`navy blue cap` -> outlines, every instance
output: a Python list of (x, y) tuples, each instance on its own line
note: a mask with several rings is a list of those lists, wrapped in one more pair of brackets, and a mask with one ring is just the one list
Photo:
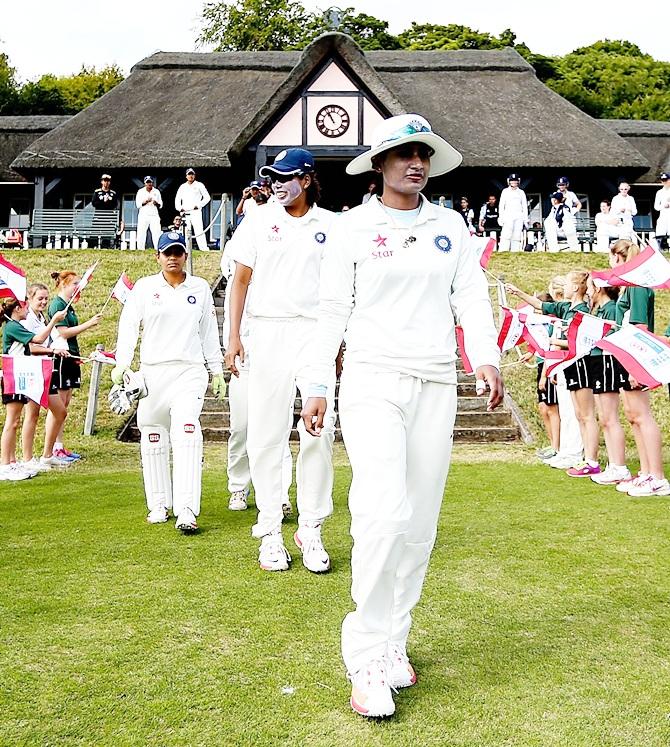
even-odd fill
[(561, 191), (558, 191), (551, 193), (550, 196), (551, 199), (555, 199), (561, 202), (565, 201), (564, 200), (564, 195)]
[(275, 174), (287, 175), (294, 174), (296, 175), (313, 172), (315, 168), (314, 156), (307, 150), (300, 148), (291, 148), (280, 152), (277, 156), (273, 164), (261, 167), (259, 171), (260, 176), (271, 176)]
[(558, 178), (557, 182), (557, 186), (568, 186), (569, 184), (569, 180), (566, 176), (562, 176)]
[(153, 183), (153, 177), (149, 176), (145, 176), (143, 180), (144, 183), (150, 182)]
[(260, 189), (265, 184), (259, 181), (255, 180), (250, 183), (250, 188), (255, 188)]
[(193, 168), (188, 168), (186, 171), (186, 175), (193, 174), (194, 176), (196, 172), (195, 171)]
[(518, 174), (514, 172), (507, 177), (507, 180), (508, 182), (513, 180), (520, 181), (520, 178)]
[(659, 177), (661, 181), (665, 181), (670, 179), (670, 173), (668, 172), (662, 172)]
[(174, 231), (169, 231), (161, 234), (158, 241), (157, 251), (162, 252), (171, 247), (180, 247), (185, 253), (186, 247), (185, 237), (180, 232)]

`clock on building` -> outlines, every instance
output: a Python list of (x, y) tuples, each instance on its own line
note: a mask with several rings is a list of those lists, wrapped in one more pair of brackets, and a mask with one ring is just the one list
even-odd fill
[(316, 126), (320, 133), (329, 138), (336, 138), (342, 135), (348, 130), (350, 123), (349, 113), (341, 106), (332, 104), (322, 107), (317, 113), (315, 122)]

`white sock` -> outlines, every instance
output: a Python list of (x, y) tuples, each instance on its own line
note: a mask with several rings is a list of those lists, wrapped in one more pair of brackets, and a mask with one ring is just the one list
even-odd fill
[(587, 464), (592, 467), (597, 467), (598, 465), (598, 461), (590, 460), (587, 459)]
[(56, 451), (61, 450), (65, 447), (64, 446), (62, 442), (55, 442), (54, 445), (53, 450)]

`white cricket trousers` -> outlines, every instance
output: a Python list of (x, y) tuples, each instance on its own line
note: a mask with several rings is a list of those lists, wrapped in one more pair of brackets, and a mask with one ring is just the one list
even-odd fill
[(575, 412), (571, 394), (567, 388), (564, 373), (560, 371), (557, 375), (557, 395), (560, 421), (559, 456), (575, 459), (575, 464), (582, 460), (583, 453), (583, 443), (578, 421)]
[[(142, 365), (140, 369), (145, 378), (148, 394), (138, 402), (137, 421), (141, 434), (141, 455), (147, 507), (150, 511), (159, 507), (173, 508), (176, 516), (188, 506), (197, 517), (200, 512), (203, 442), (201, 428), (199, 420), (208, 383), (208, 374), (204, 365), (171, 363), (154, 365)], [(172, 452), (172, 480), (170, 480), (170, 445)]]
[(524, 224), (523, 218), (510, 218), (506, 220), (501, 229), (499, 245), (499, 251), (515, 251), (517, 252), (522, 250), (521, 242)]
[[(252, 354), (249, 372), (247, 449), (258, 514), (257, 522), (252, 529), (252, 535), (258, 538), (280, 529), (283, 517), (282, 463), (290, 430), (287, 414), (294, 402), (297, 385), (304, 402), (308, 394), (307, 367), (316, 320), (300, 317), (285, 319), (249, 319)], [(327, 395), (328, 408), (320, 438), (308, 435), (300, 419), (298, 426), (300, 446), (296, 467), (298, 522), (300, 526), (321, 524), (332, 512), (333, 465), (332, 460), (335, 416), (333, 408), (335, 377), (333, 360), (333, 372)]]
[(160, 217), (158, 215), (146, 216), (146, 218), (141, 212), (138, 217), (137, 232), (137, 250), (145, 250), (146, 246), (146, 242), (147, 230), (149, 229), (151, 233), (153, 248), (157, 249), (158, 243), (161, 233)]
[[(577, 238), (577, 233), (576, 224), (573, 216), (564, 213), (562, 225), (561, 229), (565, 235), (569, 251), (580, 252), (580, 247)], [(558, 234), (559, 228), (552, 213), (544, 221), (544, 226), (548, 252), (559, 252)]]
[(419, 600), (431, 552), (436, 538), (438, 518), (450, 463), (457, 402), (457, 385), (435, 383), (369, 366), (353, 364), (345, 367), (340, 386), (339, 407), (341, 428), (353, 475), (349, 496), (352, 544), (352, 596), (356, 609), (347, 615), (342, 626), (342, 655), (349, 674), (353, 674), (371, 660), (385, 657), (389, 642), (405, 647), (411, 624), (411, 611)]
[(209, 251), (206, 238), (203, 232), (203, 225), (201, 209), (192, 210), (185, 215), (186, 220), (190, 223), (192, 234), (196, 241), (198, 249), (202, 251)]
[[(228, 388), (229, 413), (230, 417), (229, 434), (227, 453), (227, 468), (228, 488), (230, 492), (243, 491), (248, 488), (251, 480), (247, 450), (248, 404), (249, 351), (245, 346), (245, 361), (239, 365), (239, 377), (231, 376)], [(292, 481), (292, 454), (287, 440), (282, 465), (282, 504), (289, 503), (289, 491)], [(293, 407), (292, 402), (288, 418), (292, 427)]]

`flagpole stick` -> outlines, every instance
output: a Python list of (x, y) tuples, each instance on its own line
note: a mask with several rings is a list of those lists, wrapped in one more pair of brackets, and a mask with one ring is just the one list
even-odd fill
[(108, 296), (103, 306), (97, 314), (102, 315), (113, 295), (114, 289), (112, 289), (112, 290)]
[[(76, 298), (80, 295), (80, 291), (77, 289), (63, 311), (67, 312), (70, 307)], [(98, 259), (91, 268), (91, 276), (94, 270), (96, 269), (100, 262)]]

